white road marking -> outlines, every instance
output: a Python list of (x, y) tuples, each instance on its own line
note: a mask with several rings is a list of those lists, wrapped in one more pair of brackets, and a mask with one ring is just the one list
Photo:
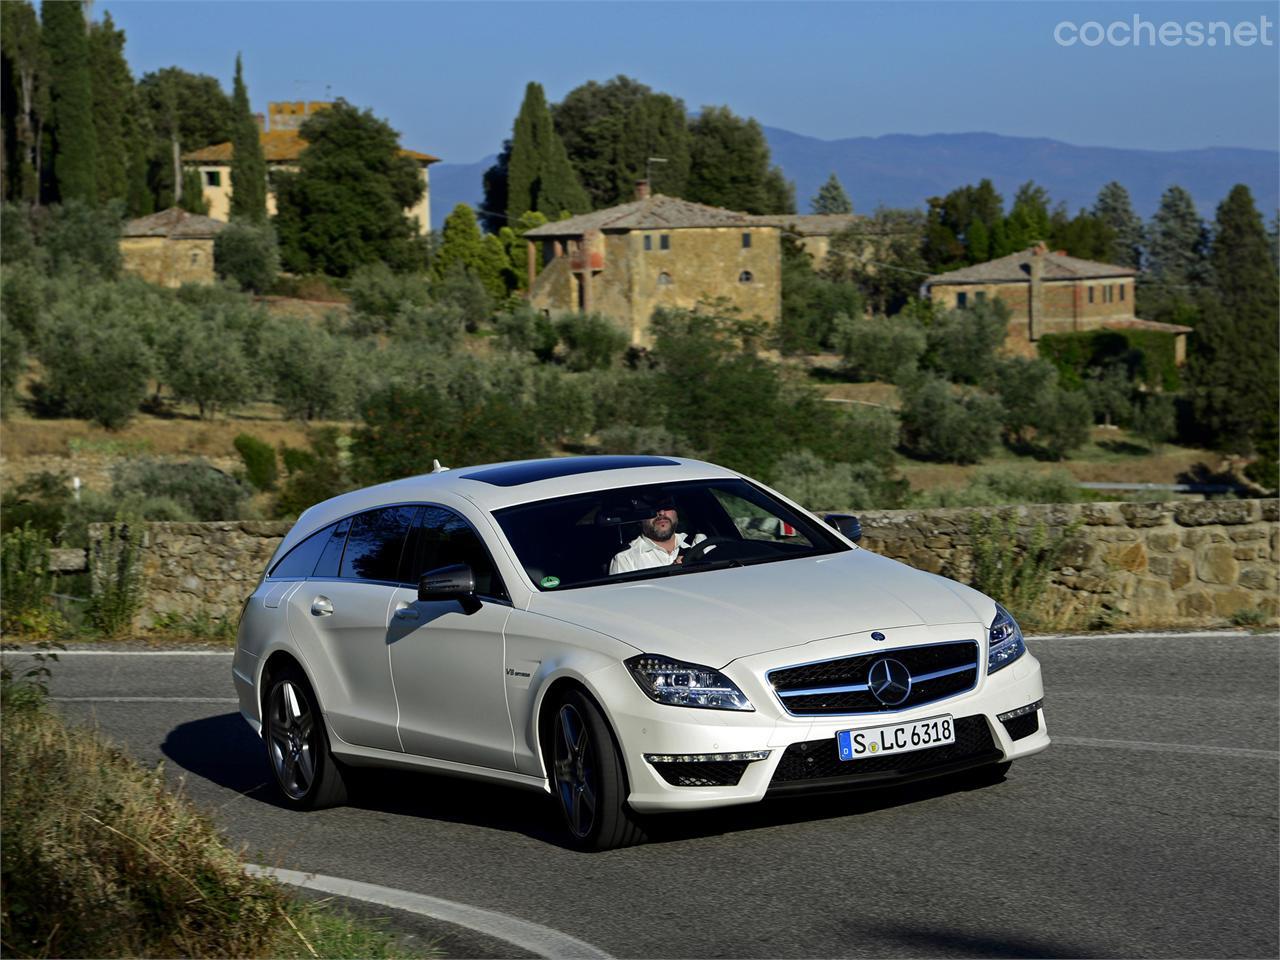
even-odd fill
[(1052, 735), (1053, 744), (1101, 748), (1191, 754), (1244, 757), (1280, 761), (1280, 752), (1246, 748), (1219, 747), (1202, 745), (1144, 741), (1134, 741), (1071, 737)]
[(236, 698), (214, 697), (160, 697), (114, 696), (67, 697), (54, 696), (48, 698), (51, 702), (72, 703), (190, 703), (213, 704), (234, 704), (239, 702)]
[(287, 884), (398, 909), (465, 927), (514, 945), (545, 958), (571, 958), (575, 960), (611, 960), (610, 955), (587, 943), (553, 929), (504, 914), (413, 892), (334, 877), (250, 864), (245, 867), (251, 875), (271, 878)]

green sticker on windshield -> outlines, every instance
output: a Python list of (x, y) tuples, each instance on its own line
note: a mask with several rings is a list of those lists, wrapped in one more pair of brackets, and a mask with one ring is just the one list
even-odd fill
[(541, 579), (540, 584), (544, 589), (551, 589), (560, 585), (560, 578), (553, 576), (546, 576)]

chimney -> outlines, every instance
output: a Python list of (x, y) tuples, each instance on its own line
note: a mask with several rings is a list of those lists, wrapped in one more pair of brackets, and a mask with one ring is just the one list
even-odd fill
[(635, 193), (635, 200), (641, 200), (650, 198), (650, 182), (646, 179), (636, 180)]
[(1029, 338), (1033, 343), (1040, 338), (1043, 332), (1044, 315), (1043, 292), (1043, 281), (1045, 257), (1047, 246), (1041, 241), (1032, 246), (1029, 262), (1029, 272), (1030, 280), (1028, 304)]

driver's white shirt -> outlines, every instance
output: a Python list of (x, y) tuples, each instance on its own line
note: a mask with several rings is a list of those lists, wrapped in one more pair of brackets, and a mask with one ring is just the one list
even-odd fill
[(610, 562), (610, 575), (674, 564), (680, 548), (696, 545), (707, 538), (704, 534), (696, 534), (692, 541), (686, 540), (685, 534), (675, 533), (676, 549), (670, 552), (663, 547), (642, 534), (632, 541), (628, 547), (614, 556)]

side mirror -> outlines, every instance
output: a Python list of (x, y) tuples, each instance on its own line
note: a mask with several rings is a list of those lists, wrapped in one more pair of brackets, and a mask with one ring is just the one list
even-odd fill
[(423, 601), (441, 601), (458, 600), (465, 614), (471, 615), (481, 608), (481, 601), (476, 597), (475, 578), (472, 569), (467, 564), (455, 564), (429, 571), (421, 576), (418, 586), (418, 600)]
[(848, 539), (854, 542), (859, 542), (862, 536), (862, 528), (859, 518), (853, 515), (839, 514), (826, 514), (823, 518), (827, 524), (842, 534)]

